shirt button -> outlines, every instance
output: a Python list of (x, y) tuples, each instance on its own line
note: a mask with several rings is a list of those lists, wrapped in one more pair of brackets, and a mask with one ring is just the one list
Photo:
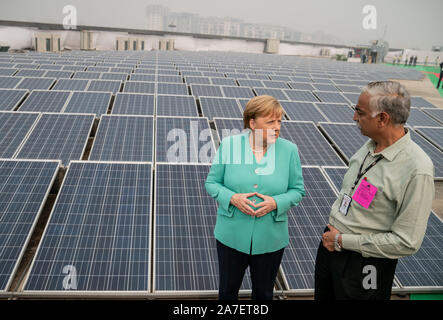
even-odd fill
[(254, 171), (256, 175), (257, 174), (259, 173), (259, 169), (255, 169)]
[(253, 188), (254, 186), (254, 188), (258, 188), (258, 184), (254, 184)]

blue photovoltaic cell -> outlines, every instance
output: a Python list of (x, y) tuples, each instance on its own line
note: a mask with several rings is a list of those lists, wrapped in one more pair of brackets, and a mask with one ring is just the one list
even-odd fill
[(94, 119), (94, 115), (53, 114), (43, 114), (40, 118), (29, 136), (17, 156), (18, 159), (54, 159), (61, 160), (63, 165), (68, 165), (71, 160), (80, 160), (83, 154), (92, 126)]
[(112, 80), (123, 81), (127, 80), (128, 76), (128, 74), (124, 73), (118, 73), (104, 72), (106, 73), (102, 73), (100, 79), (103, 80)]
[(18, 71), (16, 70), (18, 69), (10, 68), (1, 68), (0, 66), (0, 76), (11, 76)]
[(54, 91), (32, 91), (30, 95), (26, 99), (20, 107), (18, 111), (26, 111), (49, 112), (61, 112), (66, 104), (67, 101), (71, 93), (68, 91)]
[(73, 77), (75, 79), (99, 79), (101, 74), (99, 73), (101, 72), (92, 72), (82, 71), (78, 71), (77, 73), (76, 71)]
[(288, 82), (288, 84), (292, 89), (299, 90), (305, 90), (312, 91), (316, 89), (309, 83), (295, 82)]
[(407, 124), (411, 126), (440, 126), (440, 123), (434, 120), (430, 117), (428, 116), (419, 109), (415, 108), (411, 108), (409, 117), (407, 121)]
[(0, 89), (0, 111), (12, 111), (19, 103), (27, 93), (29, 91), (25, 90), (5, 89)]
[(20, 69), (15, 75), (15, 76), (26, 77), (42, 77), (45, 75), (46, 71), (46, 70), (27, 69)]
[(196, 97), (204, 96), (213, 97), (223, 97), (223, 94), (220, 86), (208, 85), (190, 84), (191, 89), (191, 93)]
[(153, 148), (153, 129), (154, 125), (152, 116), (144, 116), (102, 115), (100, 122), (89, 158), (89, 160), (112, 161), (145, 161), (152, 162)]
[(241, 119), (233, 119), (219, 118), (215, 118), (214, 120), (219, 140), (220, 141), (221, 141), (225, 138), (232, 135), (236, 135), (242, 133), (243, 129), (243, 120)]
[(312, 122), (328, 121), (318, 110), (312, 102), (304, 102), (284, 101), (280, 101), (281, 104), (286, 114), (291, 120), (306, 121), (314, 121)]
[(117, 93), (112, 110), (112, 114), (142, 115), (154, 115), (154, 95), (147, 94), (125, 93)]
[(232, 98), (224, 98), (204, 97), (200, 97), (200, 103), (202, 111), (204, 117), (208, 117), (210, 120), (214, 117), (241, 118), (243, 118), (242, 112), (236, 100)]
[(426, 287), (430, 288), (435, 287), (441, 290), (443, 289), (443, 251), (441, 247), (443, 242), (443, 222), (435, 214), (431, 212), (428, 222), (427, 229), (421, 246), (417, 253), (410, 256), (398, 259), (395, 275), (399, 281), (401, 286), (405, 288), (410, 287)]
[(331, 84), (317, 83), (313, 83), (312, 86), (316, 89), (314, 90), (325, 91), (329, 91), (333, 92), (336, 91), (340, 91), (335, 86)]
[(177, 75), (172, 75), (174, 74), (169, 75), (165, 75), (159, 74), (157, 76), (157, 82), (175, 83), (179, 83), (181, 84), (183, 83), (183, 79), (181, 76)]
[(187, 95), (188, 93), (188, 88), (186, 84), (182, 83), (159, 83), (161, 82), (157, 83), (157, 94), (181, 95)]
[(318, 97), (321, 102), (336, 103), (348, 103), (348, 100), (339, 92), (316, 91), (315, 91), (312, 92)]
[(0, 158), (12, 158), (15, 153), (27, 135), (32, 126), (39, 115), (38, 113), (31, 113), (9, 112), (0, 112)]
[(432, 117), (434, 119), (440, 122), (440, 126), (441, 125), (443, 124), (443, 109), (434, 108), (432, 109), (429, 108), (425, 109), (420, 109), (428, 115)]
[(112, 94), (111, 92), (73, 92), (71, 97), (64, 111), (66, 113), (94, 113), (98, 117), (103, 114), (106, 114), (108, 109)]
[(314, 124), (309, 122), (303, 122), (283, 121), (280, 130), (280, 137), (293, 142), (298, 146), (301, 163), (303, 165), (319, 165), (340, 166), (344, 164), (340, 157), (335, 152), (328, 142)]
[(264, 95), (268, 95), (272, 96), (278, 100), (291, 100), (285, 94), (283, 89), (267, 88), (260, 88), (254, 87), (256, 88), (253, 88), (257, 96)]
[(199, 116), (195, 98), (192, 96), (168, 95), (157, 95), (157, 110), (156, 114), (159, 116), (186, 116), (197, 117)]
[(330, 122), (347, 123), (356, 123), (353, 119), (354, 113), (354, 109), (350, 108), (348, 104), (323, 103), (322, 103), (314, 103), (320, 110), (328, 119)]
[(358, 99), (360, 95), (359, 93), (348, 93), (344, 92), (346, 93), (342, 93), (348, 100), (350, 105), (355, 106), (357, 104), (358, 100)]
[(439, 179), (443, 179), (443, 152), (433, 145), (420, 135), (412, 130), (408, 130), (410, 131), (411, 138), (415, 143), (421, 147), (423, 151), (427, 154), (432, 161), (434, 165), (434, 177)]
[(340, 91), (348, 93), (355, 93), (359, 95), (360, 94), (362, 89), (358, 86), (342, 85), (335, 85)]
[(443, 127), (437, 127), (433, 128), (429, 127), (415, 127), (416, 131), (417, 131), (423, 135), (430, 141), (435, 145), (441, 149), (439, 150), (443, 150)]
[(324, 167), (324, 169), (329, 177), (333, 183), (338, 192), (340, 192), (342, 185), (343, 180), (346, 173), (348, 169), (347, 167), (340, 168), (336, 167), (332, 168), (333, 167)]
[(416, 96), (412, 96), (411, 99), (411, 107), (428, 108), (437, 108), (436, 106), (431, 103), (427, 100), (421, 97)]
[[(217, 209), (215, 200), (206, 192), (204, 185), (210, 166), (206, 165), (180, 165), (156, 164), (156, 188), (155, 221), (155, 258), (154, 291), (217, 291), (219, 278), (216, 241), (213, 235), (213, 230), (216, 220), (216, 214)], [(244, 279), (241, 289), (251, 289), (250, 278), (247, 273)]]
[(347, 161), (365, 144), (368, 139), (366, 136), (363, 136), (357, 126), (358, 125), (338, 124), (330, 124), (322, 123), (321, 128), (325, 131), (327, 135), (343, 154)]
[(303, 90), (285, 90), (285, 92), (289, 98), (289, 100), (294, 101), (314, 102), (318, 102), (318, 99), (313, 95), (311, 91)]
[(81, 91), (85, 90), (89, 83), (89, 80), (83, 79), (58, 79), (55, 85), (52, 89), (53, 90), (66, 90), (77, 91)]
[(157, 117), (156, 136), (156, 162), (183, 163), (211, 163), (214, 150), (214, 145), (211, 132), (207, 118), (164, 117)]
[(123, 92), (142, 93), (151, 94), (155, 94), (155, 82), (151, 82), (131, 81), (126, 81), (124, 85), (124, 89)]
[(308, 289), (314, 289), (314, 281), (315, 261), (317, 252), (323, 231), (327, 224), (331, 206), (336, 199), (336, 195), (319, 168), (313, 168), (303, 167), (304, 186), (306, 194), (298, 206), (291, 209), (288, 213), (288, 222), (290, 239), (289, 244), (285, 249), (281, 265), (283, 272), (284, 278), (289, 290)]
[(229, 86), (223, 86), (221, 87), (225, 97), (242, 98), (247, 98), (249, 99), (255, 96), (253, 92), (249, 87)]
[(104, 92), (110, 92), (115, 93), (120, 91), (120, 88), (122, 83), (121, 81), (107, 80), (90, 80), (90, 83), (88, 87), (87, 91)]
[(137, 73), (135, 74), (131, 74), (130, 79), (132, 81), (138, 81), (151, 82), (155, 82), (156, 76), (153, 74), (141, 74)]
[(235, 79), (230, 78), (212, 77), (214, 78), (210, 78), (213, 85), (231, 86), (237, 86)]
[(266, 88), (274, 88), (287, 89), (289, 88), (287, 84), (285, 82), (281, 81), (263, 80), (261, 80), (263, 84)]
[(55, 78), (23, 78), (23, 80), (18, 84), (16, 88), (19, 89), (23, 89), (34, 90), (39, 89), (44, 90), (48, 90), (56, 80)]
[(240, 86), (248, 87), (252, 88), (257, 87), (263, 87), (264, 89), (264, 84), (260, 81), (262, 80), (253, 80), (243, 79), (239, 79), (237, 80)]
[(0, 160), (0, 245), (0, 292), (8, 290), (21, 257), (25, 250), (26, 245), (38, 217), (43, 207), (44, 202), (48, 194), (53, 182), (59, 166), (58, 162), (23, 161), (9, 160)]
[(192, 76), (188, 76), (186, 77), (185, 78), (185, 82), (188, 84), (211, 84), (210, 79), (207, 77), (200, 77)]
[(90, 291), (108, 292), (112, 291), (135, 292), (142, 291), (147, 293), (150, 289), (150, 248), (151, 182), (152, 171), (151, 164), (115, 163), (73, 162), (68, 169), (32, 266), (24, 287), (24, 291), (62, 291), (68, 293), (64, 284), (67, 268), (75, 268), (77, 284), (75, 292)]

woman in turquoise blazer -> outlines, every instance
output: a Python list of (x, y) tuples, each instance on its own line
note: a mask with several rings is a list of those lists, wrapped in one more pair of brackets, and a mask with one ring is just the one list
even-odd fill
[(284, 250), (289, 241), (287, 210), (297, 205), (305, 194), (301, 166), (297, 146), (291, 142), (278, 137), (279, 135), (283, 110), (278, 101), (270, 96), (258, 96), (249, 100), (243, 115), (244, 125), (249, 131), (223, 139), (216, 154), (205, 184), (206, 190), (218, 203), (217, 219), (214, 233), (217, 243), (220, 277), (219, 300), (236, 300), (246, 268), (250, 267), (252, 282), (252, 299), (257, 300), (268, 300), (272, 299), (275, 280)]

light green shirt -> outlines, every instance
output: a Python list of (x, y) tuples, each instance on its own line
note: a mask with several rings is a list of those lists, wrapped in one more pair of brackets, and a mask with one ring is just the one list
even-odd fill
[[(260, 254), (277, 251), (289, 244), (287, 210), (298, 204), (305, 194), (303, 183), (302, 169), (296, 145), (286, 139), (278, 138), (275, 143), (270, 145), (266, 153), (258, 164), (249, 145), (249, 133), (224, 138), (218, 149), (205, 184), (206, 190), (218, 202), (217, 219), (214, 232), (215, 238), (227, 246), (247, 254)], [(256, 217), (245, 214), (229, 202), (234, 193), (250, 193), (257, 192), (261, 194), (273, 197), (277, 205), (276, 209), (261, 217)], [(263, 201), (261, 198), (254, 196), (249, 199), (257, 204)]]
[[(434, 169), (432, 161), (420, 147), (411, 140), (409, 131), (407, 134), (393, 144), (379, 153), (374, 153), (375, 145), (374, 140), (369, 140), (350, 160), (349, 169), (345, 175), (339, 197), (333, 204), (330, 214), (329, 223), (342, 233), (342, 245), (344, 249), (355, 251), (360, 253), (365, 257), (389, 258), (393, 259), (414, 254), (420, 248), (425, 233), (434, 195)], [(378, 188), (377, 192), (368, 209), (366, 209), (354, 200), (351, 203), (346, 216), (338, 211), (344, 194), (352, 196), (355, 192), (364, 176), (368, 182)], [(380, 161), (362, 177), (353, 191), (351, 192), (361, 164), (368, 152), (362, 171), (375, 161), (380, 154), (385, 157)]]

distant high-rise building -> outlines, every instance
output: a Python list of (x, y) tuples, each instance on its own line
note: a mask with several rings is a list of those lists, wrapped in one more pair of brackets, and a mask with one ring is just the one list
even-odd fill
[(163, 6), (159, 5), (150, 5), (146, 7), (147, 19), (147, 29), (150, 30), (165, 30), (165, 27), (169, 24), (167, 20), (168, 17), (170, 13), (169, 9)]

